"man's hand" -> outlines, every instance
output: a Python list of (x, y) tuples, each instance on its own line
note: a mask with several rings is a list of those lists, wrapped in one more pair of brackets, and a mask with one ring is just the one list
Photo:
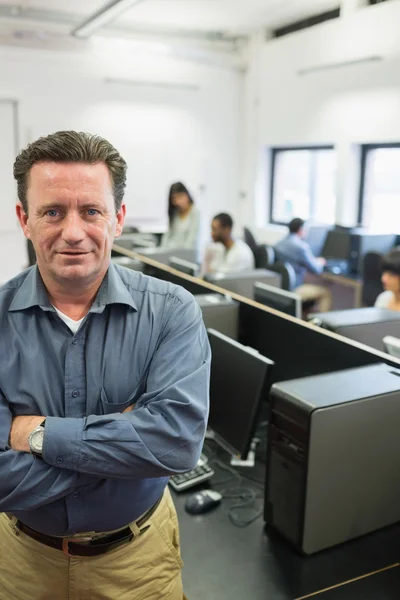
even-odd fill
[(325, 266), (327, 263), (326, 259), (323, 257), (318, 257), (316, 260), (318, 264), (322, 265), (320, 266)]
[(30, 433), (38, 426), (42, 423), (45, 418), (44, 416), (16, 416), (13, 420), (10, 432), (10, 445), (13, 450), (17, 451), (30, 453), (30, 448), (28, 440)]

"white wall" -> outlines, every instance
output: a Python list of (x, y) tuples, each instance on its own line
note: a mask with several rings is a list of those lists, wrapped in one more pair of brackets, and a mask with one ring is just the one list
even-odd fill
[[(357, 219), (359, 166), (357, 151), (360, 143), (394, 141), (400, 141), (400, 37), (398, 33), (400, 18), (400, 0), (347, 12), (345, 17), (279, 39), (267, 41), (255, 40), (249, 69), (246, 75), (246, 177), (242, 183), (246, 192), (246, 202), (241, 211), (242, 217), (255, 226), (264, 226), (263, 216), (268, 215), (268, 186), (260, 185), (269, 175), (262, 167), (267, 161), (255, 161), (255, 157), (262, 157), (267, 146), (314, 144), (335, 144), (338, 154), (336, 219), (339, 224), (354, 225)], [(374, 55), (382, 56), (384, 60), (350, 67), (336, 68), (301, 76), (298, 71), (305, 69)]]
[[(201, 209), (207, 233), (212, 213), (229, 209), (235, 216), (238, 202), (243, 75), (237, 72), (177, 60), (163, 56), (134, 53), (127, 43), (116, 43), (109, 39), (100, 46), (98, 41), (89, 51), (78, 53), (0, 47), (0, 97), (19, 100), (20, 132), (20, 147), (42, 135), (68, 128), (89, 131), (105, 136), (119, 149), (128, 162), (129, 172), (127, 189), (128, 221), (157, 225), (166, 223), (167, 188), (173, 180), (182, 180), (188, 185)], [(7, 266), (4, 260), (0, 260), (0, 283), (21, 269), (21, 253), (9, 257)], [(106, 78), (138, 81), (136, 85), (104, 82)], [(188, 85), (197, 89), (167, 87), (172, 83)], [(1, 256), (10, 239), (0, 239)], [(20, 245), (15, 234), (12, 242), (14, 249)]]

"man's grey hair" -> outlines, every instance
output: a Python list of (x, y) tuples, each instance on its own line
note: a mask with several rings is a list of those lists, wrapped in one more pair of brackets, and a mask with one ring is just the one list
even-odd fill
[(40, 138), (26, 147), (17, 157), (14, 164), (13, 173), (17, 183), (18, 197), (26, 214), (28, 214), (27, 190), (28, 190), (30, 170), (35, 164), (43, 162), (68, 163), (83, 163), (92, 164), (103, 163), (107, 166), (111, 180), (116, 212), (120, 209), (123, 200), (126, 184), (127, 164), (120, 154), (112, 144), (100, 136), (82, 132), (68, 131), (60, 131), (53, 134)]

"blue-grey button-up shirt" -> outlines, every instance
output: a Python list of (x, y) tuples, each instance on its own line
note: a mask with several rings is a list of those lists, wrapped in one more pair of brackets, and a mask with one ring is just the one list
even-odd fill
[[(136, 519), (155, 503), (162, 493), (170, 475), (190, 470), (198, 460), (208, 417), (210, 351), (200, 309), (190, 294), (182, 288), (112, 264), (88, 313), (75, 336), (51, 305), (37, 267), (30, 268), (0, 288), (0, 512), (11, 512), (25, 524), (38, 531), (52, 535), (70, 535), (78, 532), (115, 530)], [(44, 415), (46, 419), (42, 461), (27, 453), (13, 451), (8, 444), (13, 415)], [(123, 410), (133, 404), (135, 410), (122, 414)]]

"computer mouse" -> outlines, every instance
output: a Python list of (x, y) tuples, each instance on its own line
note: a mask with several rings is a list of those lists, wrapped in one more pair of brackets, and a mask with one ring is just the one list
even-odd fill
[(335, 274), (341, 274), (341, 268), (337, 266), (333, 266), (335, 267), (332, 267), (332, 273)]
[(185, 510), (190, 514), (196, 515), (205, 513), (219, 505), (222, 499), (222, 495), (218, 491), (208, 489), (199, 491), (188, 496), (185, 503)]

